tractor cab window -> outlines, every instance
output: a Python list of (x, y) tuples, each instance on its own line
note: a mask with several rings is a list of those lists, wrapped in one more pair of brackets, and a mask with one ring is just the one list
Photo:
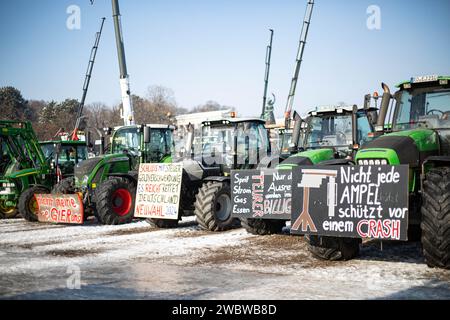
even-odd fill
[(235, 127), (227, 125), (213, 125), (209, 126), (204, 126), (202, 129), (202, 152), (203, 156), (210, 157), (208, 156), (218, 157), (222, 155), (229, 154), (231, 153), (233, 144), (233, 137), (235, 134)]
[(347, 113), (347, 114), (338, 115), (334, 114), (329, 116), (323, 115), (319, 117), (317, 116), (311, 116), (308, 121), (308, 131), (306, 141), (306, 148), (324, 148), (329, 147), (346, 148), (353, 143), (352, 134), (352, 115)]
[[(202, 152), (203, 158), (213, 157), (217, 163), (223, 164), (230, 166), (234, 164), (234, 155), (238, 155), (238, 164), (255, 164), (263, 151), (265, 156), (270, 149), (267, 131), (262, 123), (248, 121), (250, 122), (241, 122), (229, 124), (215, 124), (202, 127)], [(236, 141), (237, 150), (233, 150)]]
[(64, 145), (66, 146), (62, 146), (60, 155), (59, 156), (59, 163), (70, 162), (72, 162), (76, 164), (86, 159), (87, 158), (86, 149), (85, 147), (79, 146), (70, 146)]
[(112, 148), (112, 153), (121, 153), (126, 151), (132, 155), (137, 155), (139, 151), (140, 143), (140, 139), (138, 133), (138, 128), (126, 128), (117, 130), (113, 137)]
[(397, 131), (412, 129), (423, 126), (426, 126), (434, 128), (446, 128), (450, 127), (450, 90), (446, 89), (435, 90), (431, 92), (427, 92), (422, 89), (411, 91), (403, 91), (397, 101), (397, 108), (395, 120), (394, 130)]
[[(72, 145), (74, 146), (66, 145), (62, 145), (60, 153), (58, 156), (58, 164), (62, 164), (66, 162), (73, 162), (75, 165), (82, 161), (87, 159), (87, 150), (86, 146), (82, 145)], [(44, 155), (44, 158), (48, 160), (56, 158), (55, 149), (55, 143), (46, 143), (41, 145), (42, 150)]]
[(49, 159), (53, 157), (54, 151), (54, 145), (50, 143), (44, 143), (46, 144), (41, 144), (41, 148), (43, 152), (44, 156), (44, 158), (48, 160)]
[(263, 157), (267, 155), (269, 143), (268, 138), (267, 132), (263, 124), (256, 122), (243, 122), (238, 124), (237, 129), (237, 149), (238, 161), (241, 156), (242, 159), (239, 164), (248, 164), (253, 165), (259, 162), (258, 158)]
[(366, 113), (362, 112), (358, 112), (357, 116), (358, 144), (362, 146), (363, 145), (373, 139), (370, 135), (373, 131), (370, 123), (368, 118), (367, 117)]
[(172, 154), (173, 150), (173, 146), (172, 131), (165, 129), (151, 129), (151, 134), (150, 143), (146, 147), (149, 154), (152, 162), (157, 162), (162, 161), (164, 157)]

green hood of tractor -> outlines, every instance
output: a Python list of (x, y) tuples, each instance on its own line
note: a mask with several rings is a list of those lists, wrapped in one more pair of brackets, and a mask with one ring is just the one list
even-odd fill
[(289, 157), (278, 165), (275, 169), (284, 170), (289, 170), (299, 166), (310, 165), (315, 165), (325, 161), (334, 159), (334, 153), (333, 149), (315, 149), (313, 150), (309, 150), (298, 153)]
[(387, 160), (389, 164), (393, 165), (400, 164), (407, 164), (413, 167), (419, 166), (426, 156), (437, 154), (439, 148), (438, 135), (433, 130), (418, 128), (415, 129), (392, 133), (384, 135), (366, 144), (361, 150), (357, 152), (355, 159), (357, 163), (361, 160), (368, 159), (383, 159)]
[(36, 175), (40, 173), (42, 173), (37, 169), (22, 169), (24, 170), (16, 171), (10, 174), (6, 174), (5, 177), (7, 179), (17, 179), (32, 175)]
[(118, 154), (109, 154), (100, 156), (85, 160), (78, 165), (77, 166), (74, 171), (75, 179), (75, 185), (78, 187), (86, 187), (94, 182), (95, 183), (102, 181), (107, 178), (108, 174), (115, 173), (127, 173), (130, 169), (130, 162), (128, 157), (125, 154), (122, 153)]

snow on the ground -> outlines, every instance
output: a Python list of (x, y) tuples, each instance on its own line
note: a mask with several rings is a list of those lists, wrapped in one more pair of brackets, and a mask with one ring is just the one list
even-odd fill
[[(67, 267), (78, 266), (88, 275), (86, 289), (79, 292), (67, 292), (57, 297), (71, 297), (76, 293), (81, 298), (93, 297), (132, 298), (156, 298), (263, 299), (267, 298), (314, 299), (434, 298), (450, 299), (450, 271), (428, 268), (422, 258), (419, 243), (386, 243), (380, 252), (378, 242), (364, 242), (360, 258), (345, 262), (331, 262), (316, 260), (308, 253), (304, 239), (286, 234), (263, 237), (249, 235), (243, 228), (217, 233), (200, 230), (193, 217), (187, 217), (180, 223), (180, 227), (175, 229), (156, 229), (144, 221), (136, 221), (128, 225), (114, 226), (103, 226), (91, 221), (81, 226), (71, 226), (31, 223), (18, 219), (0, 221), (0, 297), (10, 298), (19, 295), (34, 298), (52, 298), (53, 289), (64, 287)], [(110, 291), (105, 292), (98, 283), (113, 282), (118, 296), (113, 296)], [(150, 270), (161, 270), (156, 276)]]

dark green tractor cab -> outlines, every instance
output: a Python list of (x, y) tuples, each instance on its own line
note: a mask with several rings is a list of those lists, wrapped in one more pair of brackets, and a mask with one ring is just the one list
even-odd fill
[(88, 158), (88, 147), (85, 141), (59, 140), (55, 140), (51, 141), (44, 141), (40, 142), (41, 147), (43, 151), (45, 157), (49, 162), (58, 167), (58, 173), (60, 179), (66, 178), (74, 175), (74, 171), (76, 166)]

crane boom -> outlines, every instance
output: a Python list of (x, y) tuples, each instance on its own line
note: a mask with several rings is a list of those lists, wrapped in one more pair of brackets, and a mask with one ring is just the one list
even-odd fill
[(118, 0), (112, 0), (113, 19), (114, 23), (117, 51), (119, 64), (120, 74), (120, 84), (122, 100), (123, 111), (122, 112), (122, 117), (124, 121), (124, 125), (134, 125), (134, 112), (131, 97), (129, 78), (126, 65), (125, 53), (123, 37), (121, 23), (120, 12)]
[(293, 77), (291, 83), (291, 85), (285, 111), (285, 123), (287, 129), (290, 125), (290, 116), (293, 106), (294, 100), (301, 64), (303, 60), (303, 56), (310, 24), (313, 10), (314, 6), (314, 0), (308, 0), (307, 6), (301, 32), (299, 44), (296, 61), (296, 65)]
[(267, 94), (269, 77), (270, 71), (270, 67), (272, 48), (273, 37), (274, 31), (271, 29), (269, 29), (270, 33), (270, 40), (269, 44), (266, 49), (266, 56), (265, 63), (266, 67), (265, 69), (264, 88), (263, 101), (261, 118), (267, 120), (268, 117), (267, 112), (268, 110), (266, 109), (267, 105)]
[(83, 86), (83, 91), (81, 100), (78, 108), (77, 113), (76, 121), (74, 130), (73, 130), (71, 139), (77, 142), (78, 138), (77, 133), (79, 128), (82, 117), (82, 114), (89, 86), (93, 68), (102, 32), (104, 24), (105, 18), (102, 18), (101, 23), (100, 30), (96, 33), (95, 40), (93, 47), (92, 47), (88, 65)]

